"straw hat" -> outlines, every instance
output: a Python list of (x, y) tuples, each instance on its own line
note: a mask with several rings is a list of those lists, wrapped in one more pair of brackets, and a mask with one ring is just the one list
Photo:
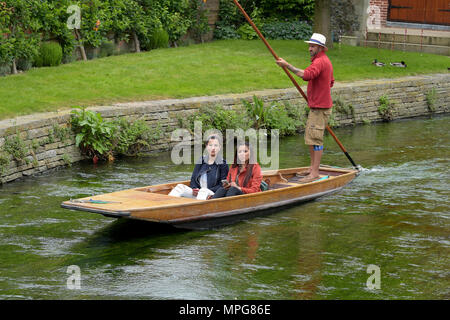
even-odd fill
[(304, 41), (307, 43), (316, 44), (321, 46), (327, 49), (326, 44), (325, 46), (326, 41), (326, 37), (324, 35), (317, 33), (313, 33), (309, 41)]

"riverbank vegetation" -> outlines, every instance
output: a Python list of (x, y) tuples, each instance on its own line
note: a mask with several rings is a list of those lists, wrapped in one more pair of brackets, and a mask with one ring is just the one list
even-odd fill
[(112, 161), (115, 156), (135, 156), (145, 149), (148, 151), (152, 143), (156, 142), (162, 136), (162, 129), (158, 126), (154, 128), (148, 126), (144, 120), (137, 120), (133, 121), (123, 118), (110, 121), (105, 121), (99, 113), (83, 109), (77, 109), (72, 111), (71, 124), (72, 131), (76, 134), (75, 139), (75, 143), (80, 149), (82, 153), (90, 158), (94, 158)]
[[(248, 92), (256, 90), (293, 87), (282, 70), (277, 65), (260, 40), (222, 40), (208, 43), (168, 49), (160, 49), (134, 54), (128, 54), (87, 61), (80, 61), (58, 66), (33, 69), (23, 74), (0, 78), (0, 119), (38, 112), (51, 111), (76, 105), (103, 105), (119, 102), (174, 98)], [(338, 45), (327, 53), (333, 63), (336, 82), (383, 78), (392, 78), (419, 74), (447, 72), (448, 57), (437, 55)], [(293, 40), (271, 40), (271, 45), (278, 54), (297, 67), (304, 68), (311, 64), (306, 42)], [(371, 64), (374, 58), (384, 62), (406, 61), (408, 68), (398, 68), (390, 66), (376, 67)], [(299, 79), (300, 86), (307, 84)]]
[(225, 138), (226, 129), (241, 129), (246, 130), (252, 128), (256, 130), (265, 129), (270, 136), (271, 130), (278, 130), (278, 136), (287, 136), (295, 134), (299, 130), (304, 129), (309, 109), (306, 105), (293, 105), (287, 102), (283, 103), (276, 102), (266, 103), (260, 98), (253, 96), (253, 102), (242, 100), (244, 109), (226, 109), (219, 105), (202, 107), (196, 112), (187, 117), (179, 117), (178, 119), (180, 128), (185, 128), (193, 133), (195, 128), (195, 122), (202, 122), (202, 133), (214, 129), (220, 131)]

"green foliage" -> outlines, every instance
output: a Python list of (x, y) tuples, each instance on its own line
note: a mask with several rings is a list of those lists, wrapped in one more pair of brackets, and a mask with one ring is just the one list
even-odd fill
[(83, 109), (79, 110), (73, 110), (71, 113), (71, 126), (76, 135), (76, 145), (80, 148), (82, 152), (90, 157), (97, 155), (99, 158), (103, 158), (112, 153), (112, 146), (113, 128), (112, 123), (104, 121), (100, 113), (97, 113)]
[(248, 24), (243, 24), (237, 31), (241, 39), (246, 40), (253, 40), (258, 38), (258, 36), (252, 27)]
[(0, 176), (2, 176), (7, 173), (10, 163), (10, 161), (9, 156), (8, 156), (2, 152), (0, 152)]
[(67, 26), (67, 21), (70, 15), (67, 11), (67, 8), (71, 5), (76, 3), (70, 0), (47, 0), (45, 1), (40, 1), (40, 4), (33, 7), (33, 15), (39, 20), (40, 26), (38, 32), (42, 33), (42, 40), (46, 41), (49, 40), (56, 40), (61, 45), (63, 53), (63, 60), (68, 60), (72, 55), (75, 45), (75, 40), (72, 31)]
[(391, 102), (387, 95), (382, 95), (379, 99), (380, 106), (378, 107), (378, 111), (380, 115), (384, 121), (389, 121), (393, 120), (394, 114), (393, 116), (393, 111), (395, 107), (394, 103)]
[[(244, 23), (246, 24), (242, 24), (238, 29), (237, 32), (241, 37), (242, 39), (247, 40), (251, 40), (259, 38), (257, 34), (251, 25), (247, 23)], [(257, 8), (255, 8), (250, 15), (251, 18), (254, 23), (257, 27), (260, 30), (262, 26), (263, 28), (264, 23), (262, 21), (261, 15), (261, 11)]]
[[(1, 63), (0, 61), (0, 76), (4, 76), (10, 73), (11, 71), (11, 64), (9, 63)], [(0, 46), (1, 48), (1, 43)]]
[[(262, 30), (266, 30), (267, 34), (270, 39), (303, 39), (309, 35), (309, 29), (302, 25), (312, 21), (314, 10), (314, 0), (241, 0), (240, 3), (246, 12), (251, 13), (252, 19), (264, 35), (266, 36)], [(221, 0), (219, 10), (219, 19), (216, 23), (216, 28), (214, 34), (215, 39), (237, 39), (236, 33), (244, 39), (252, 39), (256, 38), (256, 34), (247, 22), (242, 14), (234, 4), (233, 1)], [(306, 21), (304, 24), (297, 21)], [(265, 27), (266, 22), (269, 26)]]
[(21, 58), (31, 60), (37, 53), (39, 38), (35, 31), (39, 29), (40, 23), (38, 19), (33, 15), (33, 8), (41, 3), (37, 0), (8, 0), (10, 1), (0, 3), (0, 62), (9, 62), (16, 61)]
[(253, 104), (245, 100), (242, 100), (242, 102), (245, 108), (246, 108), (247, 114), (250, 118), (253, 124), (252, 125), (254, 129), (266, 128), (267, 120), (269, 111), (268, 110), (264, 105), (264, 104), (263, 100), (254, 95), (253, 98)]
[(339, 126), (339, 122), (336, 119), (335, 114), (336, 113), (332, 112), (329, 118), (328, 123), (329, 127), (333, 128)]
[(299, 130), (303, 130), (306, 126), (306, 124), (310, 108), (306, 104), (300, 103), (302, 104), (294, 104), (294, 105), (288, 102), (284, 102), (284, 106), (287, 111), (290, 118), (294, 119)]
[(63, 154), (62, 158), (65, 164), (70, 167), (72, 166), (72, 161), (71, 157), (67, 154)]
[(81, 150), (85, 154), (90, 157), (96, 156), (100, 159), (111, 159), (114, 154), (131, 156), (138, 155), (142, 150), (147, 149), (162, 136), (163, 132), (159, 125), (155, 128), (148, 127), (143, 119), (132, 122), (125, 119), (121, 119), (112, 121), (104, 121), (100, 114), (92, 111), (88, 111), (84, 109), (73, 110), (71, 120), (72, 129), (76, 135), (76, 144)]
[(299, 119), (294, 119), (296, 118), (291, 117), (286, 107), (278, 103), (272, 103), (267, 109), (266, 120), (266, 129), (270, 130), (274, 129), (279, 130), (279, 136), (294, 135), (301, 123)]
[(281, 20), (287, 19), (291, 20), (295, 20), (312, 21), (314, 12), (314, 0), (258, 0), (256, 5), (264, 11), (264, 16), (267, 17), (277, 18)]
[(253, 104), (247, 101), (243, 100), (243, 104), (246, 108), (247, 114), (252, 121), (253, 128), (258, 129), (262, 128), (269, 130), (275, 129), (279, 130), (279, 136), (291, 135), (295, 133), (297, 129), (301, 127), (303, 123), (302, 120), (304, 116), (300, 110), (288, 104), (282, 104), (274, 102), (268, 106), (264, 105), (263, 100), (253, 95)]
[(144, 120), (137, 120), (133, 122), (123, 118), (113, 121), (114, 131), (114, 138), (113, 149), (115, 154), (130, 156), (135, 156), (140, 154), (144, 150), (148, 150), (153, 142), (154, 144), (162, 135), (162, 130), (159, 125), (155, 128), (150, 128)]
[(370, 120), (366, 118), (362, 118), (362, 121), (364, 125), (370, 125), (371, 123), (371, 121)]
[(167, 32), (161, 28), (158, 28), (153, 32), (149, 38), (148, 45), (147, 49), (167, 48), (169, 43), (169, 36)]
[(190, 0), (190, 4), (189, 9), (190, 20), (193, 22), (190, 28), (190, 31), (194, 38), (202, 42), (203, 42), (203, 35), (210, 31), (209, 23), (208, 22), (207, 11), (205, 7), (205, 3), (201, 0)]
[(253, 96), (253, 103), (243, 100), (242, 101), (244, 108), (244, 114), (241, 110), (225, 109), (221, 105), (203, 107), (197, 112), (186, 118), (178, 118), (181, 127), (194, 131), (194, 121), (201, 121), (203, 132), (213, 129), (219, 130), (225, 135), (227, 129), (243, 129), (244, 131), (250, 128), (259, 129), (267, 129), (269, 134), (272, 129), (278, 130), (280, 136), (291, 135), (304, 126), (306, 122), (306, 109), (301, 107), (292, 105), (288, 103), (283, 104), (274, 102), (269, 106), (265, 106), (263, 100)]
[(332, 31), (335, 37), (334, 42), (339, 40), (337, 37), (340, 35), (350, 35), (359, 28), (358, 16), (355, 12), (353, 1), (349, 0), (335, 0), (331, 2), (331, 25)]
[(63, 55), (62, 47), (59, 43), (53, 42), (43, 42), (40, 47), (39, 54), (35, 58), (35, 64), (37, 67), (50, 66), (57, 66), (61, 63)]
[(70, 133), (70, 129), (68, 127), (62, 126), (57, 125), (59, 124), (54, 123), (52, 127), (52, 131), (55, 137), (61, 141), (62, 142), (63, 142), (69, 138)]
[(15, 160), (19, 162), (23, 162), (29, 151), (25, 143), (20, 136), (19, 132), (15, 132), (17, 133), (14, 136), (10, 137), (5, 137), (5, 140), (3, 148), (7, 153), (11, 155), (14, 159)]
[(305, 40), (310, 38), (312, 34), (312, 29), (311, 25), (305, 22), (301, 21), (291, 21), (293, 22), (285, 21), (276, 21), (272, 22), (266, 22), (260, 30), (267, 39), (293, 40)]
[(342, 99), (338, 97), (339, 98), (334, 99), (333, 104), (333, 111), (343, 114), (352, 116), (353, 121), (355, 121), (355, 112), (354, 108), (352, 104), (346, 104), (346, 103), (342, 101)]
[(106, 41), (101, 44), (100, 49), (99, 57), (101, 58), (111, 56), (115, 54), (115, 46), (113, 42), (114, 41)]
[[(75, 2), (68, 0), (10, 0), (0, 3), (0, 65), (13, 66), (12, 61), (21, 62), (20, 70), (28, 70), (31, 62), (38, 53), (40, 42), (53, 41), (61, 45), (62, 55), (62, 61), (70, 62), (77, 42), (88, 49), (103, 47), (100, 53), (100, 57), (113, 55), (112, 42), (112, 36), (118, 41), (123, 40), (128, 41), (137, 38), (145, 48), (157, 30), (164, 29), (167, 33), (163, 38), (168, 37), (170, 42), (175, 45), (191, 28), (191, 34), (200, 39), (209, 29), (205, 8), (202, 0), (79, 0)], [(79, 30), (73, 31), (67, 27), (67, 23), (73, 12), (67, 12), (67, 8), (74, 4), (81, 8), (81, 24)], [(46, 65), (39, 56), (35, 65)], [(58, 59), (52, 55), (51, 65), (57, 64)], [(79, 35), (80, 39), (75, 40), (75, 34)]]
[(436, 108), (435, 106), (436, 98), (436, 92), (435, 88), (432, 88), (431, 90), (426, 93), (426, 101), (429, 112), (435, 112)]
[[(228, 0), (219, 0), (219, 20), (216, 25), (220, 24), (221, 27), (228, 26), (235, 30), (246, 21), (245, 18), (233, 2)], [(255, 7), (254, 1), (239, 1), (239, 2), (246, 12), (252, 12)]]
[(32, 61), (28, 59), (27, 59), (22, 58), (17, 60), (17, 69), (19, 70), (26, 71), (31, 69), (32, 67)]
[(229, 39), (238, 39), (241, 37), (239, 33), (232, 27), (230, 26), (224, 25), (221, 23), (216, 23), (216, 26), (214, 30), (214, 38), (219, 40), (222, 39), (224, 40)]
[(180, 126), (188, 129), (194, 132), (194, 126), (196, 121), (202, 122), (202, 128), (204, 132), (211, 129), (216, 129), (225, 134), (226, 129), (241, 129), (245, 130), (250, 128), (250, 121), (247, 116), (240, 113), (232, 109), (224, 109), (220, 104), (215, 106), (206, 106), (202, 107), (199, 111), (193, 114), (186, 119), (179, 118)]

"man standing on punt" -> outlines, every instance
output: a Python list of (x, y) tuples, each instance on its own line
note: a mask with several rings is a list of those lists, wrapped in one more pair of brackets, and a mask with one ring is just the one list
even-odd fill
[(323, 34), (314, 33), (309, 41), (305, 41), (309, 46), (309, 51), (311, 58), (311, 65), (304, 70), (299, 69), (293, 66), (280, 57), (276, 63), (281, 67), (285, 67), (304, 80), (308, 82), (307, 90), (309, 113), (305, 131), (305, 144), (309, 146), (311, 161), (310, 167), (305, 173), (305, 177), (299, 181), (304, 183), (313, 181), (319, 178), (319, 171), (320, 163), (323, 151), (323, 137), (331, 112), (332, 105), (331, 88), (334, 84), (333, 69), (331, 62), (325, 52), (327, 51), (326, 42), (326, 38)]

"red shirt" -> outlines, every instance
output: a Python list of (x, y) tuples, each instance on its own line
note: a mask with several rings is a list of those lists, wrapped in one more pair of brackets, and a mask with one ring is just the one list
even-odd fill
[(331, 88), (334, 84), (333, 69), (331, 62), (325, 53), (326, 52), (321, 51), (311, 59), (311, 65), (304, 70), (303, 80), (308, 81), (307, 91), (308, 103), (310, 108), (332, 108)]
[[(243, 182), (244, 182), (247, 171), (247, 166), (243, 171), (239, 173), (238, 180), (238, 184), (242, 190), (244, 194), (259, 192), (261, 191), (260, 187), (262, 180), (261, 168), (258, 163), (253, 165), (252, 175), (246, 186), (242, 186)], [(227, 178), (228, 182), (236, 181), (236, 177), (239, 167), (240, 166), (232, 167), (231, 165)]]

